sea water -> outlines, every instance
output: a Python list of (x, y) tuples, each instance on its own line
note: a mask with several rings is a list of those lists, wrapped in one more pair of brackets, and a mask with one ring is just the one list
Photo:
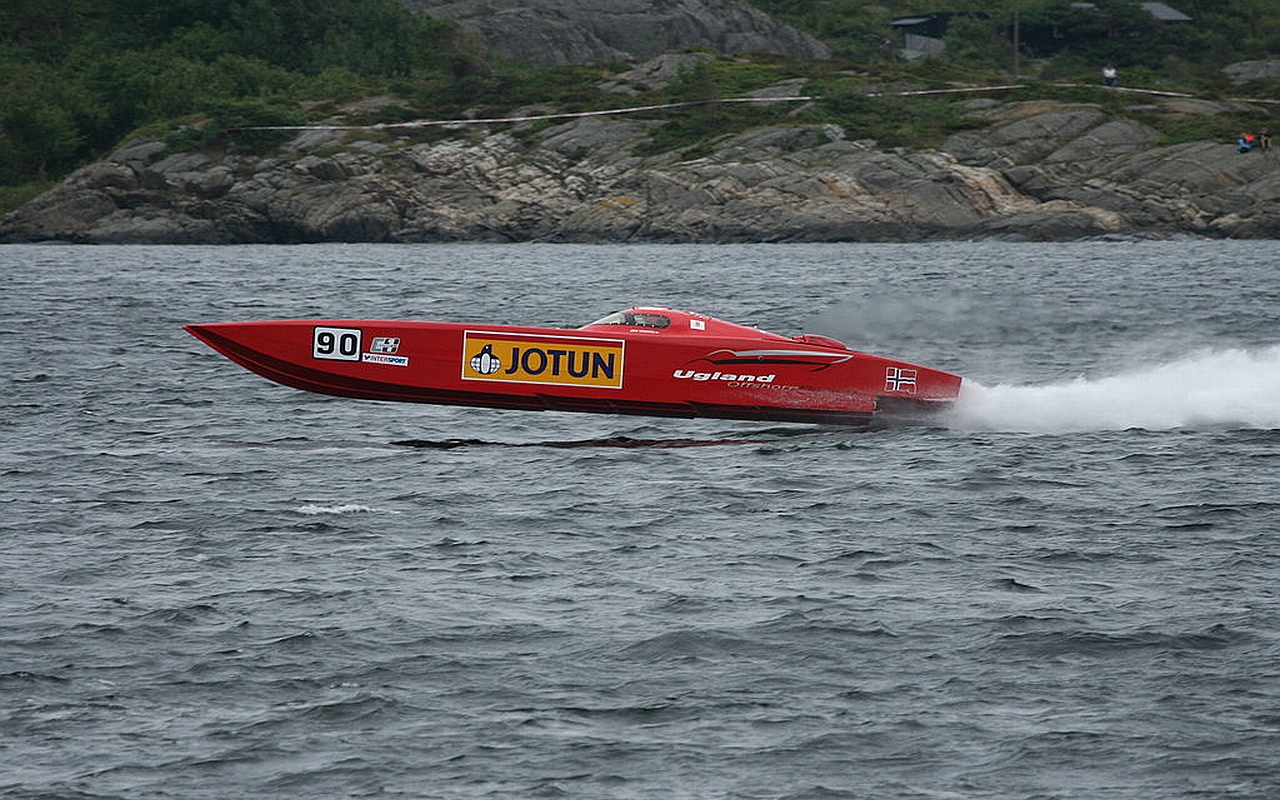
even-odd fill
[[(0, 797), (11, 798), (797, 798), (1268, 798), (1280, 793), (1280, 242), (977, 243), (717, 246), (347, 245), (212, 247), (0, 246), (5, 288), (0, 297)], [(518, 412), (376, 403), (305, 394), (269, 383), (215, 354), (179, 329), (184, 323), (279, 318), (388, 318), (572, 326), (642, 302), (688, 308), (785, 334), (808, 332), (966, 376), (962, 402), (936, 426), (859, 432), (814, 426)]]

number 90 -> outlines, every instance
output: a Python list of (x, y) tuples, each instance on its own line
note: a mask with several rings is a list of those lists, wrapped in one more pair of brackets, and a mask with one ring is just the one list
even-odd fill
[(315, 327), (313, 334), (313, 358), (320, 359), (354, 361), (360, 360), (361, 344), (362, 333), (360, 329), (320, 327)]

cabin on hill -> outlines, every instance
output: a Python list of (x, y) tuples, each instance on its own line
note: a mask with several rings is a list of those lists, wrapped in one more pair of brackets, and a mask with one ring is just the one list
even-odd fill
[[(922, 57), (940, 55), (944, 50), (946, 44), (944, 38), (951, 19), (958, 16), (968, 16), (988, 20), (989, 14), (982, 12), (957, 12), (935, 11), (894, 18), (888, 24), (903, 36), (903, 47), (900, 53), (906, 60), (914, 60)], [(1141, 9), (1162, 23), (1193, 23), (1193, 18), (1162, 2), (1144, 2), (1140, 4)], [(1055, 39), (1061, 36), (1056, 30), (1039, 36), (1032, 30), (1021, 45), (1029, 51), (1060, 49), (1047, 45), (1039, 48), (1033, 44), (1037, 39)], [(1102, 12), (1096, 2), (1070, 2), (1069, 8), (1082, 12)]]
[(969, 16), (986, 19), (989, 15), (984, 12), (931, 12), (895, 18), (888, 24), (902, 34), (904, 45), (901, 54), (908, 60), (914, 60), (926, 56), (939, 55), (945, 48), (944, 36), (951, 19), (957, 16)]

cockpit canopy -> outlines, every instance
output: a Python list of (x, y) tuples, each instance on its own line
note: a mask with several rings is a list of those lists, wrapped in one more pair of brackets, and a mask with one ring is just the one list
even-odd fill
[(665, 314), (652, 311), (638, 310), (626, 310), (610, 314), (592, 323), (588, 327), (598, 325), (614, 325), (660, 329), (669, 327), (671, 323), (670, 317)]
[(806, 345), (843, 350), (850, 349), (844, 343), (830, 337), (818, 334), (803, 334), (791, 337), (786, 337), (747, 326), (729, 323), (700, 314), (655, 306), (639, 306), (616, 311), (581, 328), (588, 329), (606, 326), (624, 327), (637, 332), (656, 333), (663, 330), (696, 338), (713, 336), (730, 337), (757, 340), (765, 339), (792, 342), (800, 342)]

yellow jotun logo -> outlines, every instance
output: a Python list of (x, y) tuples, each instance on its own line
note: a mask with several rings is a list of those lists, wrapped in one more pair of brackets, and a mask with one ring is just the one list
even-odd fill
[(624, 341), (583, 337), (556, 337), (467, 331), (464, 335), (462, 379), (543, 384), (621, 388), (623, 383)]

